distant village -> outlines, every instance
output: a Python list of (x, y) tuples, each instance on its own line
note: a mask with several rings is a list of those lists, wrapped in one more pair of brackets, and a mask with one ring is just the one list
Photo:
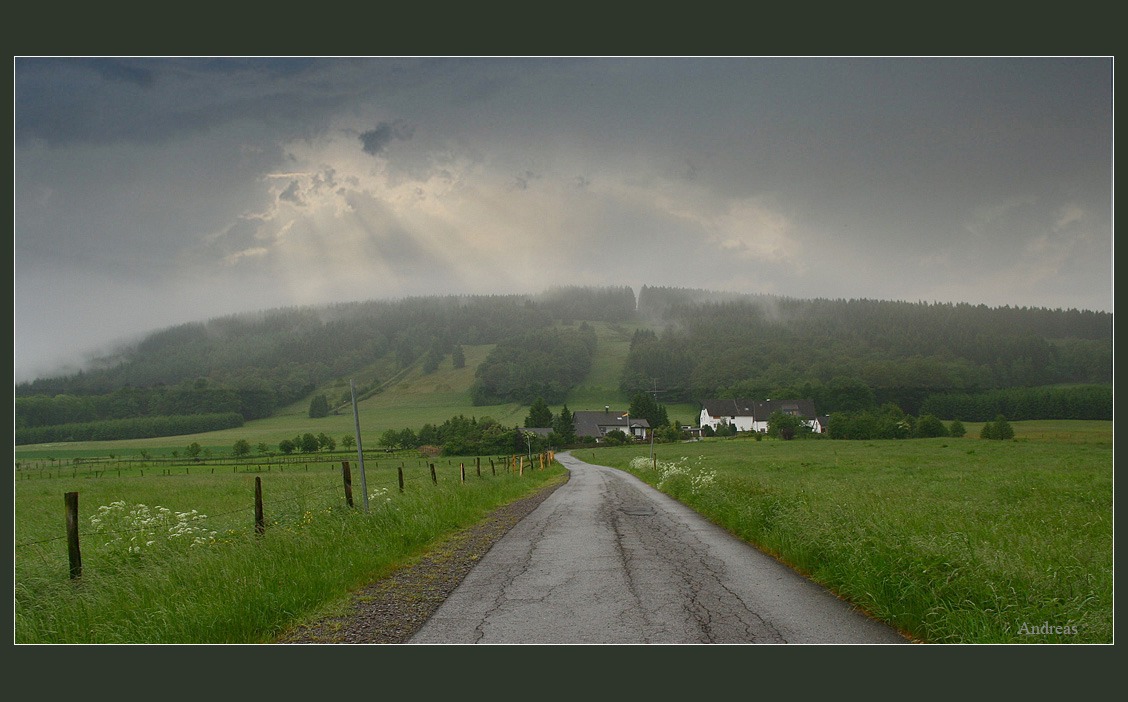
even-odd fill
[[(817, 415), (813, 400), (770, 400), (758, 401), (742, 399), (711, 399), (702, 401), (698, 427), (680, 427), (693, 436), (700, 436), (704, 433), (716, 433), (725, 425), (738, 432), (768, 433), (770, 417), (777, 412), (796, 416), (815, 433), (826, 434), (829, 417)], [(603, 411), (577, 411), (573, 412), (575, 433), (578, 438), (591, 437), (598, 442), (610, 432), (618, 431), (636, 439), (645, 440), (650, 438), (651, 426), (646, 418), (632, 417), (628, 413), (605, 406)], [(545, 436), (552, 432), (552, 428), (528, 428), (523, 430)]]

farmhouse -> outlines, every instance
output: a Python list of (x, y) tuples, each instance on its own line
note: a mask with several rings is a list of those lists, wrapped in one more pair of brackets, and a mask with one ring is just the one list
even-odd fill
[(817, 433), (825, 433), (825, 418), (820, 419), (816, 414), (813, 400), (773, 400), (757, 401), (742, 399), (712, 399), (702, 401), (700, 424), (703, 428), (708, 425), (715, 431), (721, 423), (726, 423), (741, 431), (767, 432), (769, 420), (772, 414), (778, 411), (798, 416)]
[(604, 411), (574, 411), (574, 425), (576, 435), (581, 438), (587, 436), (593, 437), (598, 441), (609, 431), (618, 430), (628, 434), (635, 438), (644, 439), (649, 436), (649, 422), (643, 418), (628, 418), (625, 412), (611, 411), (609, 407), (605, 407)]

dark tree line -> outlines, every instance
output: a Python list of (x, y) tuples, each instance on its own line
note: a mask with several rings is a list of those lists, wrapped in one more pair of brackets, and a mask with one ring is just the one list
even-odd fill
[(570, 322), (576, 320), (622, 322), (634, 320), (636, 312), (636, 300), (634, 290), (628, 286), (614, 287), (587, 287), (570, 286), (551, 289), (535, 298), (537, 305), (554, 318)]
[[(566, 323), (583, 320), (648, 321), (660, 324), (661, 331), (642, 330), (634, 336), (619, 387), (629, 397), (660, 388), (664, 401), (692, 401), (710, 397), (811, 398), (822, 412), (862, 410), (892, 403), (915, 415), (931, 395), (974, 395), (1007, 388), (1112, 383), (1112, 314), (1086, 311), (852, 300), (808, 300), (643, 286), (636, 301), (631, 287), (556, 288), (538, 296), (446, 296), (282, 309), (180, 325), (159, 331), (78, 373), (15, 385), (16, 429), (134, 418), (237, 412), (246, 420), (271, 416), (278, 408), (308, 399), (314, 389), (363, 369), (381, 369), (358, 383), (358, 398), (416, 362), (433, 371), (447, 354), (456, 367), (465, 363), (462, 345), (497, 344), (479, 370), (472, 397), (476, 403), (531, 402), (538, 396), (555, 405), (589, 372), (596, 334), (586, 323), (576, 329)], [(345, 401), (330, 397), (330, 408)]]
[[(389, 376), (429, 353), (451, 354), (455, 364), (466, 364), (460, 345), (493, 343), (550, 325), (553, 318), (528, 295), (432, 297), (277, 310), (219, 318), (200, 323), (183, 324), (150, 334), (144, 340), (96, 363), (93, 367), (72, 375), (41, 379), (15, 385), (17, 428), (138, 417), (236, 411), (248, 420), (270, 416), (276, 409), (306, 398), (315, 387), (383, 361)], [(566, 304), (568, 294), (557, 294), (555, 304)], [(377, 382), (362, 384), (362, 393)]]
[(497, 404), (507, 402), (531, 404), (538, 398), (550, 404), (562, 403), (569, 389), (582, 380), (590, 370), (596, 342), (595, 330), (584, 322), (578, 329), (537, 329), (499, 343), (478, 367), (475, 381), (471, 389), (471, 398), (475, 405)]
[[(160, 386), (145, 388), (126, 386), (106, 395), (71, 395), (16, 397), (14, 401), (16, 428), (31, 428), (67, 424), (109, 421), (137, 418), (238, 413), (245, 420), (269, 417), (275, 408), (278, 395), (262, 385), (243, 384), (234, 386), (223, 386), (199, 379), (184, 382), (172, 387)], [(314, 389), (310, 385), (306, 392)]]
[[(530, 449), (522, 427), (508, 427), (489, 417), (476, 418), (459, 415), (448, 419), (440, 425), (428, 423), (418, 430), (407, 428), (400, 430), (389, 429), (382, 433), (377, 443), (387, 449), (414, 449), (426, 447), (438, 447), (444, 455), (508, 455), (525, 453)], [(543, 450), (544, 440), (539, 438), (532, 442), (533, 451)]]
[(962, 393), (948, 393), (929, 396), (922, 405), (922, 411), (947, 418), (978, 422), (988, 422), (1001, 415), (1016, 421), (1041, 419), (1113, 420), (1113, 391), (1111, 386), (1079, 386), (1075, 387), (1012, 388), (974, 394)]
[(236, 412), (219, 414), (200, 414), (185, 416), (161, 416), (54, 425), (19, 429), (15, 429), (14, 444), (19, 445), (54, 442), (119, 440), (184, 435), (239, 427), (243, 426), (243, 416)]
[(866, 387), (871, 396), (859, 398), (863, 405), (874, 406), (892, 402), (915, 414), (927, 396), (947, 392), (973, 393), (1000, 388), (1075, 383), (1110, 384), (1112, 371), (1111, 314), (1085, 311), (851, 300), (808, 300), (644, 287), (639, 295), (639, 315), (666, 325), (663, 332), (641, 331), (635, 335), (619, 386), (628, 396), (658, 386), (674, 401), (690, 401), (708, 397), (813, 398), (823, 412), (860, 408), (858, 394)]

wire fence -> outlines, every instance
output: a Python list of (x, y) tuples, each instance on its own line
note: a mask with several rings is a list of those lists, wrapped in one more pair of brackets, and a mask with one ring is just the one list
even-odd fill
[[(343, 497), (352, 506), (350, 467), (348, 461), (341, 461), (341, 474), (333, 484), (296, 493), (292, 492), (267, 500), (262, 497), (261, 475), (255, 478), (254, 504), (209, 515), (200, 515), (193, 518), (205, 520), (210, 527), (225, 527), (217, 522), (234, 515), (245, 515), (253, 510), (255, 529), (261, 536), (265, 531), (264, 513), (267, 509), (333, 494), (339, 502)], [(81, 561), (80, 542), (91, 538), (112, 539), (153, 533), (151, 527), (120, 528), (99, 530), (79, 529), (78, 491), (64, 493), (66, 532), (56, 536), (13, 544), (17, 554), (32, 548), (66, 540), (71, 564), (71, 578), (81, 576)], [(417, 469), (422, 467), (426, 472), (411, 471), (405, 475), (406, 460), (400, 461), (393, 477), (388, 470), (378, 476), (369, 488), (386, 491), (395, 485), (400, 493), (405, 492), (408, 486), (427, 481), (438, 486), (439, 473), (433, 460), (418, 459)], [(489, 464), (489, 475), (496, 476), (499, 472), (523, 474), (525, 470), (542, 470), (554, 460), (553, 452), (530, 455), (526, 466), (526, 456), (508, 456), (486, 457)], [(461, 460), (458, 467), (459, 473), (452, 479), (464, 483), (468, 480), (467, 461)], [(471, 469), (478, 478), (487, 477), (482, 468), (482, 457), (474, 457)], [(451, 481), (450, 471), (454, 462), (449, 458), (443, 473), (443, 481)], [(37, 549), (41, 557), (48, 559), (50, 555), (42, 549)], [(250, 520), (246, 520), (240, 527), (245, 529)], [(134, 509), (144, 505), (125, 505)]]

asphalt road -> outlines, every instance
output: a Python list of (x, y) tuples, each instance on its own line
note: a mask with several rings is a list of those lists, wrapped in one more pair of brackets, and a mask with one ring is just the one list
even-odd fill
[(868, 618), (818, 585), (720, 529), (696, 513), (626, 473), (606, 467), (588, 464), (564, 452), (556, 458), (571, 470), (571, 478), (497, 543), (409, 643), (565, 643), (584, 644), (702, 643), (907, 643), (896, 630)]

